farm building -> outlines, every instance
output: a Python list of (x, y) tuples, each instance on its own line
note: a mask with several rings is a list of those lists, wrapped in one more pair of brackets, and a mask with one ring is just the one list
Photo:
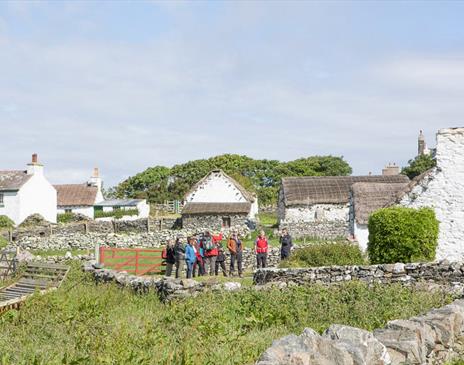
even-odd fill
[(26, 170), (20, 170), (0, 171), (0, 215), (4, 215), (8, 217), (17, 225), (23, 222), (29, 216), (33, 214), (39, 214), (49, 222), (56, 223), (57, 216), (56, 200), (57, 202), (57, 192), (44, 175), (44, 166), (38, 162), (37, 154), (33, 154), (31, 163), (28, 164)]
[(404, 206), (417, 208), (422, 207), (429, 207), (433, 208), (440, 223), (439, 238), (439, 244), (437, 250), (437, 259), (464, 260), (464, 137), (464, 128), (448, 128), (439, 130), (436, 137), (437, 141), (436, 150), (434, 150), (437, 162), (437, 166), (412, 180), (405, 190), (400, 192), (397, 198), (397, 202)]
[(394, 204), (398, 193), (407, 187), (409, 183), (377, 183), (360, 182), (352, 184), (350, 198), (350, 234), (358, 241), (359, 245), (363, 251), (367, 251), (368, 237), (368, 228), (367, 226), (369, 217), (374, 211)]
[(102, 180), (99, 174), (98, 168), (95, 168), (91, 177), (87, 182), (80, 184), (70, 184), (56, 185), (54, 186), (58, 194), (58, 214), (67, 213), (74, 213), (83, 215), (93, 219), (94, 217), (94, 206), (95, 204), (104, 200), (102, 190)]
[(330, 239), (349, 236), (350, 232), (349, 223), (349, 208), (350, 192), (352, 185), (359, 182), (392, 184), (410, 182), (405, 175), (380, 175), (378, 176), (332, 176), (290, 177), (282, 179), (282, 185), (279, 193), (278, 210), (279, 226), (288, 228), (289, 232), (295, 237), (305, 236)]
[(184, 228), (208, 227), (213, 230), (237, 226), (243, 226), (256, 219), (258, 211), (258, 202), (257, 197), (247, 191), (236, 181), (221, 170), (213, 170), (196, 184), (192, 188), (185, 196), (185, 203), (182, 213), (182, 224)]

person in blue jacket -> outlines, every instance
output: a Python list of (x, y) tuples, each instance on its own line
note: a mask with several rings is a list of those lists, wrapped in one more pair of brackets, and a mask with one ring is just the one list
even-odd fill
[(196, 249), (194, 246), (195, 241), (193, 238), (189, 237), (188, 241), (188, 245), (186, 247), (185, 254), (185, 258), (187, 269), (187, 278), (191, 278), (192, 277), (193, 267), (196, 261)]

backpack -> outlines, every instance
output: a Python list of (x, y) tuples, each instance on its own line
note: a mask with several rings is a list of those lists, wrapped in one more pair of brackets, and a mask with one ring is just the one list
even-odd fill
[(215, 247), (213, 240), (211, 236), (208, 236), (204, 238), (204, 249), (207, 251), (213, 250)]

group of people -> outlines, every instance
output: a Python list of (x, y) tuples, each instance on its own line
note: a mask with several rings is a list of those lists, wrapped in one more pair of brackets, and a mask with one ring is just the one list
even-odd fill
[[(175, 277), (178, 278), (182, 276), (185, 267), (187, 278), (206, 275), (219, 275), (220, 269), (224, 276), (235, 276), (237, 271), (238, 276), (242, 278), (243, 272), (242, 260), (243, 246), (243, 242), (237, 231), (233, 231), (227, 240), (227, 245), (225, 248), (222, 243), (224, 236), (222, 232), (216, 235), (206, 230), (206, 232), (188, 237), (186, 244), (180, 236), (175, 240), (170, 240), (167, 245), (163, 255), (166, 263), (166, 270), (165, 275), (169, 277), (175, 272)], [(269, 247), (269, 243), (264, 231), (261, 231), (255, 242), (255, 250), (258, 269), (267, 267), (267, 258)], [(283, 229), (280, 237), (281, 251), (281, 259), (285, 259), (289, 257), (293, 245), (291, 237), (286, 229)], [(230, 264), (228, 274), (226, 267), (226, 248), (230, 254)]]

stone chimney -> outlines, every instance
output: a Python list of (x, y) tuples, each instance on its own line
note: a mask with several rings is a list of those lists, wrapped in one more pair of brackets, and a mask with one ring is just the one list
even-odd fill
[(382, 175), (385, 176), (390, 176), (399, 175), (400, 173), (400, 167), (398, 166), (394, 163), (389, 163), (389, 164), (385, 166), (385, 167), (382, 171)]
[(420, 133), (418, 137), (418, 155), (420, 156), (426, 154), (427, 146), (426, 147), (425, 137), (422, 130), (420, 130)]
[(31, 162), (28, 164), (27, 165), (27, 174), (30, 175), (43, 175), (43, 165), (38, 162), (38, 156), (35, 152), (32, 156)]
[(92, 175), (88, 181), (88, 185), (97, 187), (97, 192), (96, 203), (99, 202), (103, 201), (102, 184), (102, 180), (99, 173), (99, 168), (95, 167), (93, 171)]

